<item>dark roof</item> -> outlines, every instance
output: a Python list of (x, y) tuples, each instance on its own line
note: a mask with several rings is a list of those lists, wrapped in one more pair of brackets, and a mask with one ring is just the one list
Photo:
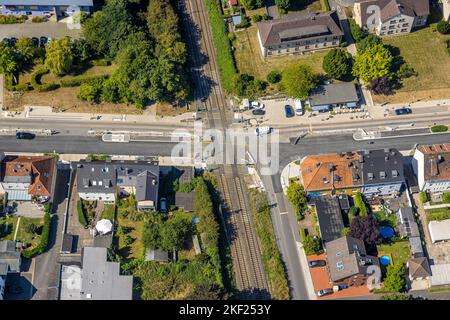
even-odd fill
[(414, 258), (423, 257), (424, 255), (423, 249), (420, 236), (419, 233), (417, 236), (413, 236), (409, 237), (409, 243), (411, 251), (412, 254)]
[(342, 195), (337, 195), (337, 196), (341, 210), (346, 211), (350, 209), (351, 207), (350, 198), (349, 196), (345, 194), (340, 194)]
[(194, 211), (194, 205), (195, 193), (193, 192), (186, 193), (180, 192), (176, 192), (175, 195), (175, 206), (187, 212), (191, 212)]
[(339, 201), (336, 197), (324, 196), (314, 197), (314, 201), (316, 208), (316, 210), (321, 237), (324, 242), (328, 242), (336, 239), (340, 237), (341, 232), (344, 228), (344, 224), (340, 206)]
[(6, 276), (8, 272), (9, 266), (7, 263), (0, 263), (0, 276)]
[(156, 203), (158, 192), (158, 176), (147, 170), (138, 175), (136, 179), (136, 201), (146, 201), (151, 200)]
[(431, 274), (430, 266), (426, 257), (422, 257), (420, 258), (415, 258), (408, 261), (408, 264), (409, 274), (411, 278), (418, 278), (429, 277)]
[(345, 236), (329, 242), (325, 244), (328, 264), (328, 268), (330, 273), (330, 277), (333, 282), (336, 282), (358, 274), (368, 275), (367, 268), (371, 265), (378, 265), (378, 258), (376, 257), (367, 255), (363, 241), (349, 236)]
[(360, 0), (361, 6), (361, 20), (364, 26), (365, 24), (366, 26), (368, 18), (372, 16), (372, 11), (368, 10), (369, 6), (377, 5), (381, 8), (380, 17), (383, 23), (384, 22), (401, 14), (413, 17), (420, 16), (425, 16), (430, 14), (429, 0)]
[(4, 241), (0, 241), (0, 263), (2, 264), (6, 264), (9, 268), (9, 272), (20, 272), (21, 255), (20, 250), (17, 249), (16, 243), (15, 241), (7, 240), (2, 240)]
[(115, 193), (116, 183), (116, 171), (113, 165), (104, 161), (95, 161), (89, 162), (81, 161), (77, 166), (77, 192), (104, 193)]
[(397, 227), (401, 236), (404, 237), (419, 237), (420, 235), (418, 226), (415, 220), (414, 214), (413, 213), (412, 208), (408, 207), (402, 207), (397, 211), (396, 215), (398, 224)]
[(404, 172), (402, 154), (397, 149), (389, 148), (388, 149), (368, 150), (360, 151), (358, 152), (362, 158), (363, 185), (371, 185), (386, 184), (404, 181)]
[(352, 102), (357, 103), (359, 100), (356, 90), (354, 82), (343, 82), (341, 83), (334, 83), (326, 85), (321, 85), (314, 89), (311, 93), (309, 99), (311, 106), (327, 105), (336, 104), (348, 103)]
[(194, 167), (190, 166), (184, 167), (178, 166), (173, 169), (176, 171), (176, 176), (177, 176), (180, 183), (190, 182), (194, 177), (195, 175), (194, 171)]
[(61, 252), (66, 253), (71, 253), (73, 248), (73, 242), (74, 236), (71, 234), (65, 233), (63, 237)]
[(160, 249), (147, 249), (145, 252), (145, 261), (156, 261), (165, 262), (169, 261), (169, 255), (168, 251), (158, 250)]
[(290, 43), (305, 39), (316, 39), (325, 36), (342, 36), (343, 34), (339, 26), (337, 15), (334, 11), (332, 12), (317, 13), (310, 11), (299, 13), (295, 13), (287, 14), (278, 19), (258, 22), (257, 25), (261, 40), (263, 46), (279, 45), (283, 43)]

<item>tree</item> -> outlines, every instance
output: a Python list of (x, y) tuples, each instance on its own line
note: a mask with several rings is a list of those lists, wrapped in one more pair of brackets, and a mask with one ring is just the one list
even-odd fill
[(261, 0), (241, 0), (240, 3), (246, 10), (251, 10), (259, 8), (263, 6), (263, 1)]
[(69, 72), (72, 66), (73, 61), (73, 57), (71, 49), (71, 44), (70, 39), (66, 37), (59, 40), (55, 40), (51, 42), (47, 45), (46, 50), (46, 58), (45, 63), (49, 70), (53, 73), (57, 75), (62, 75)]
[(252, 76), (247, 74), (240, 74), (235, 76), (235, 81), (234, 85), (236, 94), (240, 97), (247, 97), (254, 98), (264, 90), (266, 86), (266, 84), (260, 80), (256, 79)]
[(282, 76), (280, 72), (276, 70), (272, 70), (267, 76), (267, 81), (272, 84), (274, 84), (280, 82), (282, 78)]
[(102, 92), (103, 86), (103, 79), (96, 79), (81, 84), (80, 89), (78, 96), (79, 99), (84, 101), (98, 103), (100, 102), (100, 97)]
[(368, 88), (374, 93), (378, 95), (383, 94), (383, 95), (387, 95), (392, 94), (392, 85), (390, 79), (386, 76), (382, 76), (384, 77), (379, 77), (375, 79), (371, 80), (370, 85)]
[(392, 265), (392, 264), (387, 267), (386, 277), (384, 281), (384, 288), (389, 291), (392, 292), (401, 292), (405, 290), (406, 284), (406, 277), (405, 279), (406, 268), (404, 264), (396, 264)]
[(352, 59), (350, 54), (344, 50), (339, 48), (336, 48), (329, 51), (325, 57), (324, 57), (322, 66), (325, 72), (331, 77), (335, 79), (341, 80), (347, 77), (351, 74), (352, 66)]
[(306, 197), (306, 193), (304, 189), (303, 185), (300, 184), (295, 182), (290, 182), (290, 183), (287, 189), (287, 196), (288, 200), (294, 207), (296, 211), (297, 216), (298, 215), (306, 209), (307, 204)]
[(367, 85), (374, 79), (386, 76), (390, 78), (393, 75), (391, 70), (393, 61), (393, 57), (390, 51), (381, 44), (377, 44), (368, 47), (365, 51), (356, 55), (353, 67), (353, 75), (359, 78)]
[(358, 44), (357, 42), (357, 51), (360, 53), (364, 52), (368, 47), (379, 44), (382, 44), (382, 40), (378, 36), (371, 34), (370, 34), (359, 42)]
[(145, 224), (142, 236), (142, 241), (146, 249), (147, 248), (152, 249), (156, 249), (160, 248), (161, 237), (160, 234), (160, 227), (162, 223), (162, 222), (160, 218), (155, 218), (157, 219), (152, 219)]
[(4, 75), (12, 74), (16, 71), (17, 67), (17, 63), (15, 59), (14, 58), (14, 53), (13, 49), (2, 42), (0, 44), (0, 74), (6, 74)]
[(160, 248), (164, 250), (181, 250), (184, 242), (186, 238), (187, 234), (193, 230), (193, 223), (189, 216), (182, 214), (176, 214), (169, 217), (169, 218), (163, 225), (160, 229), (161, 242), (160, 243)]
[(302, 244), (305, 251), (306, 255), (319, 254), (323, 252), (321, 242), (319, 237), (314, 237), (310, 235), (307, 235), (304, 239)]
[(310, 66), (298, 64), (287, 67), (282, 74), (282, 79), (280, 83), (283, 89), (290, 97), (298, 99), (307, 99), (311, 90), (316, 87), (318, 81), (317, 77), (313, 72)]
[(93, 57), (94, 53), (93, 54), (93, 50), (89, 44), (83, 39), (74, 39), (71, 44), (71, 50), (73, 55), (74, 61), (75, 62), (79, 64), (83, 64), (84, 63)]
[(24, 37), (17, 40), (15, 47), (16, 55), (16, 59), (18, 63), (18, 69), (21, 69), (32, 62), (34, 58), (38, 56), (39, 50), (39, 48), (35, 47), (32, 43), (31, 38)]
[(350, 30), (351, 34), (355, 42), (360, 42), (363, 38), (367, 36), (367, 32), (366, 32), (359, 27), (355, 21), (356, 20), (350, 19), (349, 18), (349, 22)]
[(357, 216), (353, 219), (350, 226), (350, 230), (349, 235), (352, 237), (362, 240), (366, 244), (370, 246), (375, 245), (381, 243), (382, 239), (379, 230), (379, 226), (377, 221), (375, 217), (371, 215), (365, 217)]
[(275, 0), (275, 4), (276, 4), (280, 12), (285, 12), (291, 5), (291, 0)]
[(442, 20), (437, 23), (436, 30), (440, 33), (444, 35), (450, 32), (450, 25), (447, 21), (443, 20)]

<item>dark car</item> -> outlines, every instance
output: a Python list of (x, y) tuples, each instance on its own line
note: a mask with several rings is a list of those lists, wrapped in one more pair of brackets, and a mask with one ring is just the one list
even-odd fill
[(326, 261), (324, 260), (313, 260), (308, 262), (308, 266), (312, 268), (315, 267), (321, 267), (326, 265)]
[(396, 109), (395, 111), (396, 115), (398, 115), (411, 114), (412, 112), (413, 111), (409, 108), (399, 108), (401, 109)]
[(11, 46), (15, 46), (16, 42), (17, 42), (17, 38), (13, 37), (11, 38), (10, 39), (10, 44)]
[(293, 109), (292, 106), (288, 105), (285, 105), (284, 110), (285, 108), (285, 116), (288, 118), (292, 117), (296, 114), (295, 113)]
[(33, 139), (35, 138), (35, 134), (27, 132), (17, 132), (16, 134), (16, 138), (19, 139)]
[(44, 47), (46, 44), (48, 40), (48, 38), (44, 36), (41, 36), (39, 39), (39, 45), (40, 47)]
[(32, 37), (31, 40), (32, 45), (36, 47), (40, 46), (39, 45), (39, 39), (36, 37)]
[(2, 43), (6, 44), (4, 45), (9, 45), (10, 43), (10, 39), (8, 38), (3, 38)]
[(320, 297), (330, 294), (334, 293), (333, 292), (333, 289), (329, 288), (325, 289), (323, 289), (318, 291), (317, 294)]
[(261, 109), (254, 109), (253, 111), (252, 109), (252, 114), (255, 115), (265, 115), (265, 110)]

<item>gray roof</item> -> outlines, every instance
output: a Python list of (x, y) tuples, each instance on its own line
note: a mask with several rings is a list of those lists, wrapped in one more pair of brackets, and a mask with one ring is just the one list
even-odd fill
[(401, 236), (404, 237), (419, 237), (420, 235), (418, 226), (415, 220), (415, 218), (411, 207), (402, 207), (397, 211), (396, 216), (398, 224), (397, 227)]
[(77, 166), (77, 192), (102, 193), (115, 193), (116, 185), (116, 171), (113, 165), (104, 161), (95, 161), (91, 162), (80, 162)]
[(178, 166), (174, 168), (177, 172), (178, 179), (180, 183), (189, 182), (193, 179), (195, 174), (194, 171), (194, 167), (190, 166)]
[(0, 276), (6, 276), (8, 272), (9, 267), (7, 263), (0, 263)]
[(4, 241), (0, 241), (0, 263), (5, 264), (7, 264), (9, 268), (9, 272), (20, 272), (21, 257), (21, 253), (20, 252), (16, 247), (16, 243), (15, 241), (7, 240), (2, 240)]
[(185, 193), (181, 192), (176, 192), (175, 195), (175, 206), (182, 209), (187, 212), (191, 212), (194, 211), (194, 202), (195, 196), (194, 192)]
[(61, 252), (66, 253), (71, 253), (73, 249), (73, 242), (74, 236), (71, 234), (65, 233), (63, 236), (63, 238)]
[(136, 201), (144, 201), (151, 200), (156, 202), (158, 195), (158, 176), (147, 170), (138, 175), (136, 179)]
[(425, 256), (424, 255), (423, 248), (421, 243), (421, 239), (419, 235), (418, 236), (410, 237), (409, 239), (409, 243), (412, 255), (416, 258)]
[(425, 16), (430, 13), (429, 0), (360, 0), (356, 2), (361, 3), (361, 20), (364, 26), (365, 24), (366, 26), (368, 18), (372, 16), (372, 11), (367, 9), (371, 6), (376, 5), (381, 8), (380, 17), (383, 22), (402, 14), (413, 17), (418, 16)]
[(52, 6), (66, 6), (70, 5), (87, 6), (93, 6), (93, 0), (0, 0), (0, 5), (29, 5)]
[(411, 278), (422, 278), (429, 277), (431, 274), (431, 270), (428, 261), (426, 257), (423, 257), (419, 258), (415, 258), (408, 261), (408, 264), (409, 274)]
[(388, 184), (402, 182), (404, 181), (404, 172), (402, 154), (397, 149), (389, 148), (388, 149), (366, 150), (358, 152), (362, 158), (362, 162), (363, 184), (366, 185)]
[(32, 177), (31, 172), (29, 175), (13, 176), (9, 175), (5, 175), (3, 179), (4, 182), (11, 183), (31, 183), (32, 181)]
[(317, 13), (310, 11), (299, 13), (293, 13), (284, 15), (279, 19), (258, 22), (257, 25), (263, 46), (269, 46), (295, 42), (306, 39), (311, 40), (323, 37), (324, 36), (342, 36), (343, 33), (339, 26), (337, 15), (334, 11), (332, 12)]
[(107, 248), (85, 247), (83, 249), (82, 274), (82, 289), (81, 300), (132, 300), (132, 293), (133, 277), (120, 275), (120, 265), (116, 262), (107, 262)]
[(335, 197), (325, 196), (314, 197), (314, 201), (316, 208), (316, 210), (321, 237), (324, 242), (328, 242), (339, 238), (341, 232), (344, 227), (343, 217), (341, 211), (339, 199)]
[(169, 261), (169, 253), (166, 251), (161, 250), (157, 249), (147, 249), (145, 253), (145, 261), (156, 261), (165, 262)]
[(356, 90), (354, 82), (343, 82), (341, 83), (334, 83), (326, 85), (321, 85), (319, 86), (311, 92), (309, 99), (311, 106), (327, 105), (348, 103), (352, 102), (356, 104), (359, 100)]
[(364, 242), (358, 239), (349, 236), (345, 236), (329, 242), (325, 244), (329, 271), (331, 280), (335, 282), (339, 281), (358, 274), (368, 274), (367, 269), (370, 265), (378, 265), (378, 258), (373, 256), (366, 255), (366, 252)]

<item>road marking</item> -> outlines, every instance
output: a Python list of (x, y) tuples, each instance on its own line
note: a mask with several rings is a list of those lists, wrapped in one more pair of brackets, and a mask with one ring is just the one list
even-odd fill
[(287, 210), (286, 212), (280, 212), (280, 215), (288, 214)]

